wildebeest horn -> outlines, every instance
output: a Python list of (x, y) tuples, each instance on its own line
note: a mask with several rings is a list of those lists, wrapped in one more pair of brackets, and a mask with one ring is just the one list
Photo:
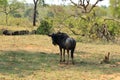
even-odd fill
[(53, 36), (51, 35), (53, 34), (48, 34), (49, 37)]

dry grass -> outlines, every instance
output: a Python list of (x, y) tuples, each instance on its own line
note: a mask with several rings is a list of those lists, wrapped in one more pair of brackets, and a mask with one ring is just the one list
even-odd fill
[[(70, 65), (63, 64), (59, 64), (59, 55), (57, 55), (59, 51), (58, 47), (51, 44), (51, 40), (49, 37), (40, 35), (29, 35), (27, 36), (0, 36), (0, 80), (119, 80), (120, 78), (120, 45), (112, 44), (102, 44), (96, 45), (98, 44), (94, 44), (86, 43), (88, 44), (78, 42), (77, 45), (75, 53), (75, 60), (76, 64), (74, 65), (68, 64)], [(112, 61), (108, 64), (101, 64), (99, 63), (102, 58), (103, 60), (104, 55), (108, 53), (109, 52), (111, 53), (110, 57), (110, 61)]]
[(0, 30), (4, 30), (5, 29), (14, 31), (19, 30), (27, 30), (31, 31), (37, 29), (37, 27), (29, 26), (6, 26), (2, 25), (4, 26), (0, 25)]

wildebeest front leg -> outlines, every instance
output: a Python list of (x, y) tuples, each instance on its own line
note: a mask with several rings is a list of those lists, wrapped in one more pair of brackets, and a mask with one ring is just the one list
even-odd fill
[(60, 62), (62, 62), (62, 48), (58, 47), (60, 48)]
[(67, 64), (69, 64), (69, 50), (67, 50), (68, 59), (67, 60)]
[(63, 62), (65, 62), (65, 49), (63, 49)]

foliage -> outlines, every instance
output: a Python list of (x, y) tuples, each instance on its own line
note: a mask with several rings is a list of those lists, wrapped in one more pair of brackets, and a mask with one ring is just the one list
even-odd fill
[(113, 16), (117, 18), (120, 18), (120, 13), (119, 15), (120, 11), (120, 0), (110, 0), (110, 8)]
[(6, 4), (7, 5), (8, 4), (8, 0), (0, 0), (0, 5), (2, 5)]
[[(108, 7), (104, 6), (98, 6), (94, 7), (90, 13), (83, 13), (82, 9), (78, 8), (75, 7), (77, 6), (69, 5), (52, 5), (44, 6), (43, 8), (43, 3), (45, 4), (44, 0), (39, 0), (37, 5), (36, 18), (36, 28), (41, 26), (39, 22), (43, 20), (47, 21), (52, 27), (55, 31), (62, 31), (71, 34), (83, 35), (87, 37), (90, 35), (92, 35), (92, 38), (94, 39), (98, 39), (96, 31), (97, 29), (102, 27), (102, 24), (107, 24), (109, 32), (110, 32), (112, 36), (117, 36), (120, 34), (120, 30), (119, 25), (120, 27), (119, 20), (117, 22), (113, 20), (106, 20), (106, 21), (103, 19), (109, 18), (118, 19), (119, 17), (119, 7), (114, 8), (114, 5), (117, 4), (116, 6), (120, 5), (119, 4), (119, 0), (118, 3), (116, 3), (114, 2), (118, 0), (110, 0), (112, 1)], [(34, 8), (34, 4), (30, 4), (26, 3), (27, 4), (20, 4), (24, 6), (25, 7), (20, 6), (18, 7), (22, 7), (21, 8), (9, 12), (9, 7), (5, 8), (8, 10), (9, 14), (8, 16), (7, 14), (8, 20), (8, 25), (13, 26), (32, 26)], [(0, 12), (0, 25), (5, 25), (6, 19), (5, 13)], [(12, 4), (11, 2), (11, 8), (15, 8), (18, 3), (16, 2), (19, 0), (9, 0), (12, 1), (17, 1)], [(93, 27), (96, 22), (99, 26), (97, 28), (93, 28)], [(6, 3), (7, 6), (8, 4), (8, 0), (0, 0)], [(92, 28), (94, 29), (92, 34), (90, 32), (90, 31)], [(90, 9), (92, 5), (90, 5), (86, 8)], [(2, 9), (2, 7), (0, 9), (1, 11)], [(0, 5), (1, 7), (3, 5)], [(87, 1), (89, 0), (84, 0)], [(2, 3), (1, 1), (0, 3)]]
[(42, 20), (40, 25), (37, 29), (37, 33), (40, 34), (47, 34), (51, 33), (52, 26), (48, 21), (44, 20)]
[(108, 21), (106, 22), (108, 26), (108, 30), (110, 31), (111, 35), (116, 36), (118, 36), (120, 33), (120, 27), (119, 29), (120, 24), (114, 21)]
[[(0, 4), (1, 2), (0, 7), (0, 11), (6, 15), (6, 19), (5, 17), (7, 26), (8, 24), (8, 15), (10, 14), (14, 16), (16, 16), (13, 14), (16, 14), (17, 10), (21, 8), (23, 8), (24, 4), (23, 3), (16, 0), (8, 0), (10, 1), (6, 0), (2, 1), (2, 0), (1, 0)], [(18, 14), (18, 13), (17, 12), (17, 14)], [(20, 18), (20, 15), (19, 16)], [(17, 15), (17, 17), (18, 17), (18, 16)]]

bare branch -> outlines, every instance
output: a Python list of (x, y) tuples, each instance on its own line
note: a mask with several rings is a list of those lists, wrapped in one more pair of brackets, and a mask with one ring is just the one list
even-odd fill
[(120, 20), (115, 19), (111, 18), (105, 18), (104, 21), (109, 20), (115, 21), (119, 23), (120, 23)]
[(87, 2), (86, 8), (89, 6), (90, 2), (90, 0), (86, 0)]
[[(66, 20), (70, 18), (71, 17), (76, 17), (76, 15), (72, 15), (65, 17), (62, 21), (62, 23)], [(82, 16), (79, 16), (80, 18), (86, 21), (88, 20)], [(78, 15), (80, 15), (79, 13)]]
[(75, 31), (70, 28), (68, 29), (75, 35), (80, 35), (80, 34), (75, 32)]
[(97, 0), (92, 6), (88, 12), (88, 13), (91, 12), (94, 7), (96, 7), (97, 3), (101, 0)]
[(33, 0), (33, 1), (35, 5), (35, 0)]
[(90, 4), (90, 0), (79, 0), (78, 4), (74, 2), (72, 1), (74, 0), (70, 0), (72, 4), (79, 8), (83, 9), (84, 11), (84, 13), (89, 13), (93, 10), (94, 6), (95, 8), (96, 6), (98, 3), (99, 2), (104, 0), (98, 0), (93, 4), (89, 10), (88, 11), (88, 7)]
[(86, 3), (90, 2), (90, 0), (85, 0), (88, 2)]
[(75, 4), (73, 5), (78, 6), (76, 3), (71, 0), (70, 0), (72, 4)]
[(83, 3), (81, 4), (85, 5), (85, 0), (83, 0)]
[(71, 0), (70, 0), (72, 4), (79, 8), (83, 8), (81, 6)]
[(37, 4), (39, 0), (33, 0), (34, 4)]
[(80, 0), (78, 4), (80, 6), (84, 5), (82, 4), (82, 0)]

